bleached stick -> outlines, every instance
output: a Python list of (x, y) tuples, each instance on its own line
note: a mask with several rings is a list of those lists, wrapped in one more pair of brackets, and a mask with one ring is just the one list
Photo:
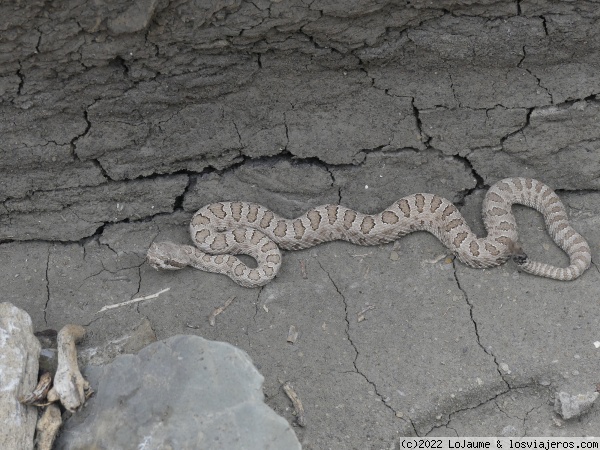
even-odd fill
[(142, 297), (116, 304), (104, 306), (101, 310), (99, 310), (96, 314), (112, 309), (132, 304), (146, 300), (156, 298), (161, 295), (161, 294), (170, 290), (170, 288), (166, 288), (156, 293)]

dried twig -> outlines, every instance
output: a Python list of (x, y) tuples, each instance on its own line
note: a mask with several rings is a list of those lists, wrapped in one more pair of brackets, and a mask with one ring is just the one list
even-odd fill
[(19, 401), (23, 404), (28, 405), (43, 406), (47, 404), (46, 397), (52, 383), (52, 375), (48, 372), (44, 372), (40, 377), (38, 384), (32, 392), (26, 395), (19, 398)]
[(308, 279), (308, 277), (306, 269), (306, 260), (302, 259), (301, 259), (299, 263), (300, 263), (300, 267), (301, 273), (303, 279)]
[(294, 411), (296, 418), (296, 422), (298, 426), (304, 427), (306, 424), (304, 416), (304, 409), (302, 403), (297, 395), (289, 383), (290, 382), (283, 383), (283, 388), (285, 392), (291, 401), (293, 405), (295, 411)]
[(364, 314), (368, 311), (373, 309), (376, 307), (373, 305), (368, 305), (367, 307), (362, 310), (358, 313), (357, 314), (357, 322), (361, 322), (366, 319)]
[(374, 253), (372, 252), (367, 252), (369, 253), (357, 254), (351, 254), (351, 257), (358, 258), (363, 258), (369, 256), (370, 256)]
[(37, 435), (36, 438), (37, 450), (51, 450), (58, 431), (62, 423), (61, 412), (59, 407), (54, 404), (49, 404), (46, 408), (37, 423), (36, 428)]
[(216, 320), (215, 321), (216, 317), (217, 316), (223, 312), (233, 301), (233, 300), (237, 297), (233, 296), (227, 300), (223, 305), (217, 308), (209, 315), (208, 319), (211, 326), (215, 326)]
[(50, 402), (60, 400), (63, 405), (68, 411), (73, 412), (81, 407), (89, 396), (91, 390), (88, 382), (83, 377), (79, 369), (77, 361), (76, 343), (84, 337), (85, 333), (85, 329), (78, 325), (71, 324), (62, 328), (58, 334), (58, 365), (54, 381), (54, 385), (48, 393), (47, 397)]
[(154, 294), (152, 294), (147, 296), (134, 299), (120, 303), (111, 305), (104, 306), (102, 309), (97, 312), (97, 314), (105, 311), (123, 306), (154, 298), (156, 298), (163, 293), (169, 291), (170, 289), (171, 288), (166, 288)]

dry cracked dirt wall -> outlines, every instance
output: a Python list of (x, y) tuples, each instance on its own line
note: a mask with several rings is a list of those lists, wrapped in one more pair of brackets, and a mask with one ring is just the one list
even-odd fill
[(187, 180), (240, 165), (251, 159), (277, 157), (336, 167), (360, 166), (372, 151), (426, 150), (468, 166), (482, 186), (509, 175), (533, 176), (563, 190), (600, 188), (598, 43), (598, 2), (499, 1), (439, 2), (235, 1), (177, 2), (147, 1), (92, 4), (84, 2), (4, 2), (1, 8), (0, 73), (2, 152), (0, 156), (0, 240), (44, 239), (70, 241), (92, 236), (104, 223), (137, 220), (180, 208)]
[[(492, 183), (506, 176), (531, 176), (550, 184), (565, 199), (575, 225), (590, 240), (597, 265), (600, 203), (600, 3), (596, 1), (427, 1), (227, 0), (219, 1), (153, 0), (93, 2), (7, 1), (0, 4), (0, 252), (3, 262), (3, 296), (29, 311), (38, 330), (74, 322), (89, 326), (88, 346), (100, 346), (125, 333), (143, 318), (149, 319), (159, 338), (186, 332), (231, 342), (248, 351), (266, 377), (265, 390), (270, 406), (293, 421), (280, 381), (291, 379), (304, 399), (309, 425), (297, 431), (306, 448), (390, 447), (398, 435), (435, 433), (482, 434), (582, 433), (599, 422), (598, 415), (571, 428), (558, 426), (547, 410), (553, 392), (567, 380), (583, 390), (593, 382), (592, 366), (571, 368), (572, 361), (598, 364), (598, 353), (577, 346), (599, 339), (591, 330), (597, 328), (598, 270), (596, 264), (576, 285), (543, 281), (519, 274), (510, 266), (485, 274), (434, 260), (444, 250), (433, 238), (410, 235), (397, 250), (359, 249), (339, 243), (285, 257), (283, 274), (271, 285), (257, 291), (242, 290), (221, 276), (192, 272), (158, 274), (144, 263), (144, 252), (155, 237), (186, 242), (185, 224), (195, 209), (216, 200), (254, 200), (292, 217), (320, 203), (340, 203), (367, 212), (379, 211), (401, 196), (418, 191), (437, 192), (458, 203), (477, 230), (482, 192)], [(103, 306), (170, 287), (167, 297), (114, 314), (94, 315)], [(558, 258), (536, 215), (520, 214), (531, 233), (529, 247), (540, 244), (539, 258)], [(207, 326), (205, 316), (232, 293), (239, 297), (217, 328)], [(302, 330), (300, 342), (292, 346), (284, 341), (292, 321)], [(523, 317), (536, 323), (544, 340), (523, 333)], [(544, 304), (545, 317), (531, 304), (513, 303), (533, 296)], [(509, 297), (509, 316), (487, 313)], [(355, 321), (366, 305), (378, 304), (368, 321)], [(480, 429), (468, 414), (485, 409)], [(557, 326), (577, 330), (572, 334), (552, 333)], [(299, 263), (313, 284), (303, 284)]]

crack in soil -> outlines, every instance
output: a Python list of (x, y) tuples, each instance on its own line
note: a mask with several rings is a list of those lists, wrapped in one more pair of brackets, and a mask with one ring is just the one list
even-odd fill
[[(144, 263), (145, 261), (138, 266), (137, 270), (138, 280), (138, 284), (136, 292), (130, 297), (130, 300), (134, 299), (137, 295), (138, 296), (141, 290), (142, 280), (141, 267)], [(139, 308), (140, 308), (141, 302), (137, 302), (139, 303), (136, 303), (136, 312), (141, 315), (142, 315)]]
[(513, 416), (509, 414), (502, 408), (498, 402), (498, 399), (494, 399), (494, 404), (495, 402), (496, 407), (506, 418), (511, 419), (521, 419), (521, 418), (517, 416)]
[[(500, 369), (499, 364), (494, 354), (484, 347), (481, 342), (477, 323), (473, 315), (473, 310), (474, 306), (470, 301), (466, 292), (461, 286), (456, 271), (456, 259), (453, 262), (453, 275), (458, 288), (462, 293), (469, 307), (469, 312), (471, 321), (473, 324), (476, 336), (477, 343), (485, 353), (493, 359), (497, 371), (500, 377), (506, 386), (503, 390), (492, 397), (484, 400), (475, 405), (458, 409), (449, 413), (446, 422), (432, 427), (425, 435), (429, 434), (432, 430), (444, 427), (452, 429), (456, 432), (453, 428), (449, 426), (453, 416), (464, 411), (475, 409), (497, 399), (500, 396), (509, 392), (513, 387), (508, 383)], [(519, 386), (519, 388), (528, 387), (526, 386)]]
[[(62, 244), (78, 244), (83, 245), (90, 240), (102, 235), (106, 226), (109, 225), (114, 225), (126, 223), (136, 224), (137, 223), (147, 223), (158, 217), (165, 216), (172, 214), (177, 211), (172, 211), (168, 212), (162, 212), (134, 219), (126, 218), (122, 220), (114, 221), (108, 221), (100, 224), (98, 228), (92, 233), (79, 239), (75, 240), (45, 239), (31, 239), (27, 240), (17, 239), (5, 239), (0, 241), (0, 245), (8, 243), (20, 242), (35, 242), (55, 244), (57, 243)], [(91, 223), (83, 219), (80, 220)], [(74, 213), (75, 216), (78, 216)]]
[(465, 189), (458, 192), (457, 193), (453, 203), (457, 206), (465, 206), (466, 198), (468, 197), (478, 190), (489, 187), (485, 182), (483, 178), (478, 174), (473, 165), (471, 161), (465, 156), (453, 155), (452, 158), (463, 163), (466, 169), (468, 169), (471, 173), (476, 182), (474, 187)]
[[(452, 73), (449, 72), (448, 75), (450, 82), (450, 87), (453, 97), (454, 101), (455, 101), (458, 108), (462, 108), (462, 105), (457, 96), (454, 85), (454, 81), (452, 77)], [(471, 108), (466, 108), (469, 109)]]
[[(477, 323), (474, 318), (473, 313), (474, 306), (470, 301), (466, 292), (461, 286), (456, 271), (456, 264), (454, 260), (453, 264), (454, 272), (454, 276), (457, 286), (462, 293), (469, 307), (471, 321), (472, 321), (477, 339), (477, 343), (486, 354), (492, 357), (499, 375), (506, 386), (502, 391), (492, 397), (481, 402), (475, 405), (453, 411), (449, 413), (446, 423), (432, 427), (432, 429), (425, 434), (429, 434), (431, 430), (443, 427), (452, 428), (448, 426), (452, 420), (452, 417), (458, 413), (469, 410), (475, 409), (492, 401), (496, 402), (498, 409), (508, 416), (497, 404), (497, 399), (501, 396), (515, 389), (525, 389), (535, 387), (540, 387), (535, 382), (517, 386), (511, 386), (510, 384), (505, 378), (499, 366), (496, 356), (490, 351), (483, 346), (481, 342)], [(538, 405), (526, 413), (523, 424), (527, 418), (527, 415), (536, 409), (540, 408), (543, 405)]]
[(427, 149), (431, 148), (430, 144), (432, 137), (426, 134), (423, 130), (422, 122), (420, 117), (420, 113), (418, 109), (415, 104), (415, 97), (411, 97), (411, 104), (413, 112), (415, 119), (415, 123), (423, 144)]
[(534, 411), (542, 408), (545, 405), (540, 404), (538, 405), (533, 407), (527, 411), (526, 410), (525, 415), (522, 420), (524, 430), (526, 427), (526, 422), (529, 415)]
[(183, 211), (185, 210), (183, 206), (184, 204), (185, 198), (191, 188), (195, 183), (196, 179), (192, 176), (188, 174), (188, 180), (186, 185), (183, 191), (175, 198), (173, 206), (173, 212), (179, 211)]
[(19, 78), (19, 84), (17, 90), (17, 95), (21, 95), (23, 88), (25, 80), (25, 77), (22, 71), (22, 68), (20, 60), (19, 63), (19, 67), (16, 72), (17, 77)]
[(74, 161), (78, 162), (82, 162), (82, 161), (76, 151), (77, 141), (86, 135), (90, 130), (92, 125), (90, 120), (89, 120), (87, 108), (83, 110), (84, 119), (86, 123), (86, 127), (84, 131), (80, 134), (75, 135), (70, 141), (70, 145), (71, 155)]
[(256, 298), (255, 305), (255, 312), (253, 316), (253, 320), (255, 325), (256, 325), (256, 319), (259, 312), (260, 304), (260, 298), (265, 286), (259, 286)]
[(458, 409), (449, 413), (448, 414), (448, 418), (446, 422), (439, 425), (434, 426), (424, 435), (428, 435), (432, 430), (444, 427), (450, 428), (454, 430), (449, 424), (452, 420), (453, 416), (461, 412), (472, 410), (476, 409), (489, 403), (496, 400), (500, 396), (509, 392), (511, 387), (508, 387), (507, 389), (497, 394), (492, 397), (481, 402), (475, 405), (463, 408)]
[(511, 387), (507, 380), (506, 380), (495, 355), (482, 344), (479, 332), (478, 325), (474, 317), (473, 310), (474, 312), (474, 305), (469, 299), (468, 295), (464, 288), (462, 287), (456, 271), (456, 259), (453, 259), (452, 266), (453, 264), (453, 274), (457, 287), (461, 291), (466, 302), (469, 307), (469, 311), (470, 319), (473, 324), (474, 329), (476, 337), (477, 343), (482, 350), (493, 359), (497, 371), (499, 375), (503, 381), (506, 385), (509, 390)]
[[(289, 135), (289, 131), (286, 112), (284, 110), (283, 115), (283, 119), (284, 119), (283, 123), (285, 130), (285, 132), (286, 142), (282, 151), (287, 151), (290, 141)], [(292, 109), (294, 109), (294, 105), (291, 105)]]
[[(517, 63), (516, 67), (524, 69), (527, 73), (536, 79), (537, 83), (540, 88), (544, 89), (550, 100), (550, 104), (554, 104), (554, 100), (552, 94), (549, 89), (542, 85), (540, 78), (533, 73), (530, 69), (526, 67), (522, 67), (522, 63), (523, 63), (527, 55), (526, 51), (526, 47), (524, 44), (522, 47), (523, 56), (519, 62)], [(543, 22), (544, 29), (547, 33), (545, 26), (545, 18)]]
[[(476, 405), (469, 407), (459, 409), (448, 414), (448, 422), (434, 427), (426, 433), (427, 436), (432, 430), (444, 427), (454, 430), (456, 433), (456, 430), (449, 425), (452, 420), (452, 417), (458, 413), (478, 408), (492, 402), (496, 405), (496, 408), (506, 416), (512, 418), (521, 420), (521, 418), (517, 416), (512, 416), (505, 412), (498, 404), (498, 399), (512, 390), (517, 389), (525, 389), (539, 386), (535, 384), (531, 384), (522, 386), (514, 388), (508, 387), (507, 389)], [(530, 410), (526, 412), (524, 418), (522, 419), (524, 428), (525, 430), (525, 422), (527, 419), (529, 414), (535, 410), (542, 408), (545, 405), (541, 404), (531, 408)]]
[(47, 315), (47, 310), (49, 305), (50, 299), (50, 289), (49, 272), (50, 260), (51, 246), (48, 246), (48, 252), (46, 264), (45, 279), (46, 277), (46, 289), (47, 297), (43, 310), (44, 323), (48, 326)]
[[(347, 300), (339, 288), (334, 280), (318, 259), (316, 259), (317, 263), (327, 276), (338, 294), (342, 300), (344, 307), (345, 333), (348, 340), (355, 353), (355, 357), (352, 361), (355, 373), (359, 374), (374, 390), (375, 394), (380, 400), (383, 405), (394, 414), (394, 417), (399, 417), (396, 412), (387, 402), (385, 397), (379, 391), (375, 382), (371, 381), (359, 368), (357, 364), (357, 360), (359, 355), (358, 347), (353, 341), (350, 335), (350, 324)], [(414, 424), (410, 418), (401, 417), (401, 419), (410, 423), (416, 435), (419, 435)]]
[(238, 143), (241, 149), (242, 149), (246, 146), (243, 145), (242, 138), (241, 134), (235, 121), (233, 120), (232, 119), (232, 123), (237, 135), (238, 139)]
[[(334, 172), (333, 172), (328, 164), (323, 164), (324, 168), (328, 173), (331, 179), (331, 187), (335, 187), (336, 180), (335, 177)], [(337, 188), (338, 204), (342, 205), (342, 188), (343, 187), (339, 186)]]
[(504, 136), (500, 140), (500, 146), (504, 152), (504, 144), (506, 140), (512, 136), (516, 135), (521, 133), (526, 143), (527, 141), (527, 136), (523, 132), (530, 124), (530, 119), (533, 112), (537, 108), (527, 108), (527, 113), (525, 119), (525, 123), (518, 129)]

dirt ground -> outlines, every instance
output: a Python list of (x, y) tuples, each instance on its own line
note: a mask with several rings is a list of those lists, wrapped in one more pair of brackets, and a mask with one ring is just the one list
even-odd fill
[[(186, 0), (89, 3), (73, 0), (56, 4), (21, 2), (0, 5), (0, 128), (3, 138), (0, 160), (0, 282), (2, 297), (29, 312), (38, 331), (77, 322), (89, 331), (82, 352), (90, 363), (105, 362), (124, 349), (119, 345), (143, 325), (160, 339), (187, 333), (230, 343), (246, 351), (264, 377), (265, 402), (293, 424), (292, 406), (281, 385), (290, 382), (304, 403), (307, 426), (294, 428), (304, 448), (395, 448), (399, 436), (582, 436), (600, 429), (598, 406), (577, 420), (563, 421), (552, 411), (555, 392), (583, 393), (595, 391), (599, 377), (600, 221), (600, 101), (598, 9), (596, 2), (498, 1), (386, 2), (214, 1), (198, 4)], [(400, 197), (417, 192), (434, 192), (456, 203), (476, 233), (482, 236), (481, 201), (490, 184), (507, 176), (534, 176), (558, 191), (574, 227), (591, 243), (593, 266), (576, 282), (560, 282), (520, 273), (513, 263), (489, 270), (471, 269), (454, 260), (433, 236), (418, 232), (389, 245), (361, 247), (338, 241), (298, 252), (285, 252), (282, 271), (272, 283), (257, 289), (243, 289), (226, 277), (189, 268), (175, 272), (156, 272), (144, 260), (152, 241), (191, 242), (186, 230), (193, 211), (210, 202), (224, 200), (254, 201), (292, 218), (319, 204), (338, 203), (368, 213), (379, 212)], [(539, 213), (516, 206), (521, 241), (531, 258), (565, 266), (567, 259), (548, 236)], [(167, 290), (156, 298), (100, 313), (102, 307)], [(208, 314), (234, 296), (232, 304), (210, 326)], [(294, 344), (286, 341), (291, 325), (300, 333)]]

